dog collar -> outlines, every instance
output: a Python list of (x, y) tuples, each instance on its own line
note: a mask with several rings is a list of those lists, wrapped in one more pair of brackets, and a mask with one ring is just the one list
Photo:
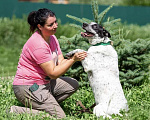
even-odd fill
[(97, 46), (102, 45), (106, 46), (107, 45), (111, 45), (111, 42), (103, 43), (105, 42), (102, 42), (98, 43), (92, 46)]

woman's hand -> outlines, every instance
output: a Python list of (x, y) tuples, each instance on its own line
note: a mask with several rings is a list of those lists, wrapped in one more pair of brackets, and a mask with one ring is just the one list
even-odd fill
[(73, 57), (71, 58), (75, 61), (81, 61), (85, 59), (86, 56), (87, 58), (87, 52), (83, 51), (85, 52), (79, 52), (75, 53)]

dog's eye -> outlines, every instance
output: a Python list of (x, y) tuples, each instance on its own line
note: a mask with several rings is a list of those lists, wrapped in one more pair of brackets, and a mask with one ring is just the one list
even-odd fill
[(92, 27), (93, 29), (97, 29), (97, 25), (93, 25)]
[(97, 28), (97, 26), (94, 26), (94, 28)]

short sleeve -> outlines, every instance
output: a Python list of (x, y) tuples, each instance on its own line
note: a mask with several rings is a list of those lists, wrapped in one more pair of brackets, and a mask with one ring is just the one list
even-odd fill
[(31, 54), (33, 59), (34, 59), (37, 64), (39, 64), (50, 61), (51, 59), (52, 61), (52, 54), (50, 49), (40, 48), (38, 49), (36, 49), (35, 52), (34, 50), (32, 54)]

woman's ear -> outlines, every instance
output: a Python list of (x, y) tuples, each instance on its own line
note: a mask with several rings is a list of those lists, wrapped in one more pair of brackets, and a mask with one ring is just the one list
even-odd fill
[(37, 26), (39, 30), (42, 30), (42, 27), (39, 23)]

